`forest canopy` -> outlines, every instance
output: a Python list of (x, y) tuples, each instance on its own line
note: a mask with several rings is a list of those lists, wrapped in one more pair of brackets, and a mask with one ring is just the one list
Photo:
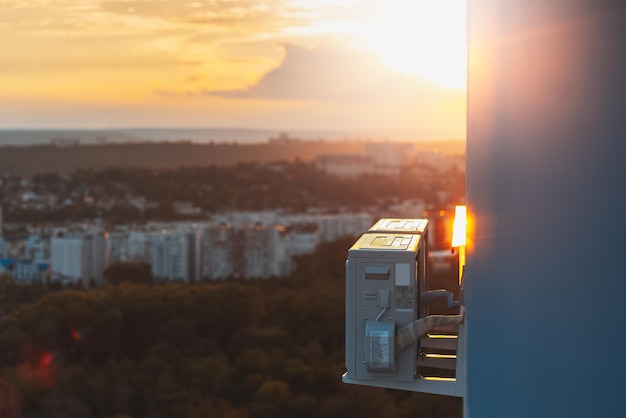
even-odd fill
[(340, 381), (344, 370), (344, 262), (351, 239), (320, 246), (315, 253), (299, 257), (297, 271), (290, 277), (270, 280), (210, 282), (187, 284), (150, 285), (126, 282), (90, 291), (66, 290), (47, 294), (32, 303), (26, 303), (0, 318), (0, 397), (6, 400), (0, 407), (0, 415), (10, 417), (247, 417), (415, 417), (460, 417), (461, 403), (456, 398), (346, 385)]

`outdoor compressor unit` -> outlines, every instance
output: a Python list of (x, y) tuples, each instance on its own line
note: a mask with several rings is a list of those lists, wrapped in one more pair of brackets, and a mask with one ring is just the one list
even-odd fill
[(382, 219), (359, 238), (349, 250), (346, 265), (346, 372), (343, 376), (343, 382), (348, 383), (459, 396), (460, 391), (455, 379), (425, 379), (418, 372), (420, 338), (433, 328), (462, 322), (462, 315), (440, 315), (428, 316), (424, 296), (429, 294), (427, 283), (428, 220), (419, 219)]
[[(428, 280), (429, 276), (428, 271), (428, 260), (429, 238), (428, 230), (429, 222), (427, 219), (411, 219), (389, 218), (382, 218), (375, 223), (368, 231), (378, 233), (382, 232), (387, 233), (420, 235), (419, 248), (416, 254), (415, 261), (417, 264), (416, 268), (417, 286), (415, 287), (416, 299), (419, 301), (418, 295), (428, 289), (429, 285)], [(418, 304), (419, 310), (417, 317), (424, 317), (427, 312), (425, 304)]]

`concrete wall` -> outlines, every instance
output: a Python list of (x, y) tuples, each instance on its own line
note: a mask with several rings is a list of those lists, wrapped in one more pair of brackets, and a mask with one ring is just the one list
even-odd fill
[(468, 348), (468, 384), (467, 411), (470, 418), (503, 417), (609, 417), (625, 415), (623, 382), (626, 371), (626, 330), (624, 309), (626, 292), (626, 220), (626, 1), (593, 0), (469, 0), (470, 37), (467, 166), (467, 197), (469, 210), (475, 216), (475, 233), (468, 249), (466, 289)]

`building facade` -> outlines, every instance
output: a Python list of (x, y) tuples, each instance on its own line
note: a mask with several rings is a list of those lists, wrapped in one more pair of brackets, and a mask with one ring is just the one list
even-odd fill
[(156, 280), (194, 282), (200, 280), (200, 243), (198, 231), (190, 230), (175, 230), (173, 231), (163, 231), (152, 236), (151, 239), (151, 271)]
[(86, 287), (92, 280), (101, 285), (104, 270), (108, 264), (107, 251), (107, 234), (102, 231), (58, 231), (52, 236), (50, 244), (50, 260), (52, 279), (75, 283), (80, 279)]

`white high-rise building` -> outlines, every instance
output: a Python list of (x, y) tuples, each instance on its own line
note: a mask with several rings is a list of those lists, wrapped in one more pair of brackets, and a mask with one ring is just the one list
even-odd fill
[(25, 257), (34, 261), (42, 261), (48, 259), (48, 250), (49, 252), (48, 244), (41, 236), (37, 235), (30, 235), (24, 243), (24, 255)]
[(369, 229), (373, 222), (372, 216), (368, 214), (348, 213), (343, 214), (329, 215), (320, 215), (315, 217), (312, 221), (318, 225), (319, 242), (330, 242), (346, 236), (358, 236)]
[(214, 280), (223, 280), (233, 275), (233, 230), (232, 226), (223, 224), (217, 225), (210, 225), (205, 228), (202, 234), (201, 252), (202, 256), (202, 277)]
[(251, 224), (236, 226), (224, 224), (206, 226), (202, 236), (202, 277), (214, 280), (221, 280), (231, 277), (247, 279), (252, 278), (267, 278), (275, 276), (284, 276), (291, 272), (291, 265), (287, 249), (287, 241), (284, 227), (275, 225), (271, 226), (258, 224)]
[(302, 226), (289, 229), (286, 235), (286, 247), (287, 254), (291, 257), (304, 254), (309, 254), (314, 252), (319, 240), (317, 232), (317, 226), (313, 225), (315, 229), (303, 227)]
[(250, 225), (243, 228), (245, 240), (244, 252), (240, 255), (245, 258), (245, 278), (268, 278), (274, 276), (280, 276), (285, 274), (289, 264), (286, 250), (285, 239), (282, 233), (282, 228), (276, 226), (254, 225)]
[(128, 256), (129, 260), (136, 261), (143, 261), (145, 262), (150, 261), (151, 254), (150, 249), (151, 243), (150, 238), (153, 236), (141, 231), (131, 231), (128, 237)]
[(77, 282), (80, 278), (85, 286), (89, 286), (90, 281), (94, 280), (97, 284), (102, 282), (103, 272), (107, 265), (107, 234), (101, 231), (94, 232), (76, 231), (60, 231), (53, 235), (50, 245), (52, 278), (70, 282)]
[(150, 247), (150, 239), (151, 235), (141, 231), (126, 231), (121, 231), (109, 232), (108, 248), (109, 264), (124, 262), (149, 262), (151, 258)]
[(109, 232), (107, 244), (109, 263), (113, 264), (121, 262), (128, 261), (128, 250), (127, 246), (128, 240), (128, 232), (124, 231), (115, 231)]
[(152, 237), (151, 242), (151, 268), (153, 276), (158, 279), (173, 281), (180, 280), (187, 282), (199, 281), (200, 277), (200, 246), (199, 233), (196, 231), (164, 231)]

